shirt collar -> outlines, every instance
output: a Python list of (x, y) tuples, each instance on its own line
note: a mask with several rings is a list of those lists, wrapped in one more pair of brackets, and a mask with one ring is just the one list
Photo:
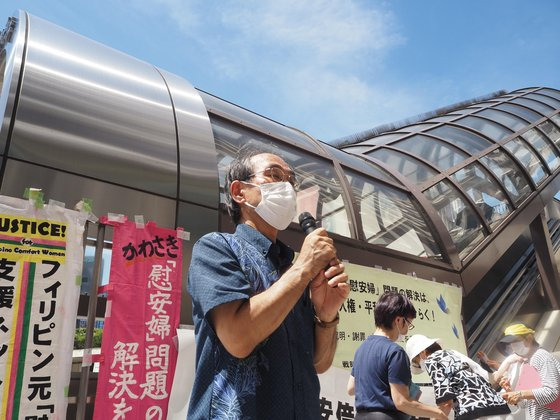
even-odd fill
[(237, 225), (235, 235), (251, 244), (260, 251), (261, 255), (266, 255), (270, 254), (274, 257), (279, 258), (281, 265), (291, 264), (294, 256), (294, 253), (292, 249), (279, 240), (274, 243), (270, 239), (254, 228), (246, 224), (241, 223)]

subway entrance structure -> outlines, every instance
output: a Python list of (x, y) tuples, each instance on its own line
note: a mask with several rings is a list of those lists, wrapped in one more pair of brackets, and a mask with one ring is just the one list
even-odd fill
[[(560, 90), (547, 87), (530, 87), (497, 94), (411, 122), (352, 135), (326, 143), (296, 129), (271, 120), (193, 87), (187, 80), (21, 11), (10, 17), (0, 37), (0, 194), (19, 197), (27, 186), (40, 188), (53, 198), (73, 205), (85, 196), (93, 200), (95, 213), (141, 214), (163, 226), (184, 226), (192, 236), (184, 247), (185, 280), (193, 243), (208, 231), (233, 231), (224, 204), (224, 169), (241, 146), (248, 142), (276, 145), (303, 181), (299, 192), (315, 197), (315, 216), (336, 240), (339, 257), (357, 264), (383, 267), (399, 273), (415, 273), (417, 277), (455, 284), (463, 289), (463, 318), (469, 352), (490, 351), (506, 324), (515, 318), (534, 326), (546, 315), (560, 309), (560, 284), (557, 262), (560, 233)], [(295, 220), (280, 238), (297, 249), (304, 237)], [(110, 253), (110, 235), (99, 245), (96, 226), (89, 226), (87, 246), (100, 246)], [(183, 287), (181, 318), (183, 324), (192, 324), (190, 299)], [(91, 293), (85, 284), (78, 314), (86, 316)], [(96, 316), (102, 318), (105, 310), (103, 298), (98, 298)]]

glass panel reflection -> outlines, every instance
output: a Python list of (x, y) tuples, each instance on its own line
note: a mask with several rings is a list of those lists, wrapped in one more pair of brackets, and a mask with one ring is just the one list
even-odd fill
[(539, 89), (539, 93), (542, 93), (560, 100), (560, 91), (554, 89), (544, 88), (540, 90)]
[(385, 134), (371, 138), (367, 140), (360, 142), (361, 145), (384, 145), (391, 142), (393, 140), (398, 139), (406, 135), (406, 133), (393, 133), (389, 134)]
[(497, 149), (480, 158), (480, 160), (500, 181), (506, 190), (513, 202), (518, 205), (531, 194), (531, 188), (527, 180), (518, 166), (509, 156), (499, 149)]
[(363, 146), (359, 145), (355, 146), (347, 146), (342, 149), (348, 153), (357, 154), (361, 154), (368, 151), (372, 149), (373, 146)]
[(458, 149), (448, 144), (430, 137), (419, 135), (415, 135), (405, 140), (393, 144), (393, 146), (411, 153), (431, 163), (435, 166), (442, 170), (447, 169), (467, 159), (468, 155), (462, 152)]
[(418, 184), (423, 182), (436, 175), (437, 175), (437, 172), (428, 166), (414, 158), (393, 150), (382, 148), (369, 153), (367, 155), (378, 159), (402, 174), (412, 182)]
[(555, 126), (560, 127), (560, 114), (555, 114), (550, 117), (550, 119), (557, 125)]
[(445, 122), (449, 121), (458, 117), (458, 115), (454, 113), (455, 114), (449, 114), (438, 117), (432, 118), (426, 121), (429, 122), (434, 122), (436, 123), (441, 122)]
[(524, 168), (528, 171), (532, 179), (537, 185), (545, 179), (546, 175), (545, 169), (536, 155), (523, 141), (518, 138), (517, 137), (503, 146), (516, 157)]
[(533, 122), (539, 120), (543, 116), (535, 112), (522, 106), (509, 103), (504, 103), (494, 107), (501, 110), (507, 111), (520, 117), (532, 123)]
[(454, 110), (453, 113), (459, 115), (469, 114), (474, 112), (479, 109), (481, 108), (477, 105), (478, 106), (474, 106), (457, 110)]
[[(82, 273), (82, 282), (80, 288), (80, 294), (90, 295), (92, 284), (94, 282), (93, 271), (94, 273), (95, 255), (96, 246), (91, 245), (86, 245), (84, 255)], [(106, 286), (109, 282), (109, 278), (112, 254), (111, 243), (109, 242), (105, 242), (102, 252), (100, 272), (100, 278), (98, 286)], [(92, 241), (95, 242), (95, 238), (87, 238)]]
[(481, 108), (490, 107), (494, 105), (500, 101), (498, 100), (492, 100), (488, 101), (480, 102), (475, 105), (468, 107), (471, 108)]
[(418, 207), (407, 194), (384, 185), (355, 172), (348, 170), (346, 175), (358, 208), (363, 227), (363, 232), (367, 242), (373, 244), (404, 252), (421, 257), (441, 257), (441, 252), (425, 222)]
[(459, 184), (464, 192), (466, 192), (482, 214), (488, 224), (493, 228), (501, 222), (511, 211), (511, 207), (506, 196), (498, 185), (478, 163), (473, 163), (456, 172), (452, 176)]
[(448, 125), (444, 125), (428, 131), (429, 134), (442, 138), (459, 147), (468, 153), (477, 154), (493, 144), (485, 139), (469, 131), (456, 127)]
[(473, 129), (483, 134), (487, 137), (497, 142), (503, 139), (512, 134), (512, 131), (507, 129), (506, 128), (491, 121), (485, 119), (479, 118), (473, 116), (469, 116), (453, 122), (456, 124), (462, 125)]
[[(355, 169), (379, 179), (392, 183), (403, 185), (387, 172), (383, 169), (369, 160), (364, 156), (360, 154), (356, 155), (346, 153), (347, 148), (343, 151), (326, 144), (322, 147), (325, 147), (329, 153), (343, 165), (350, 166)], [(367, 150), (372, 149), (369, 146)]]
[(422, 123), (411, 125), (406, 126), (398, 130), (401, 131), (406, 131), (410, 132), (415, 131), (423, 131), (433, 126), (435, 124), (431, 123), (423, 122), (425, 123)]
[(523, 97), (534, 99), (538, 101), (543, 102), (548, 105), (554, 108), (555, 109), (560, 109), (560, 100), (555, 99), (550, 97), (550, 96), (543, 95), (536, 93), (533, 93), (526, 95)]
[[(549, 139), (553, 141), (556, 145), (560, 147), (560, 130), (557, 128), (558, 127), (549, 121), (546, 121), (542, 123), (537, 126), (547, 135)], [(557, 117), (557, 113), (554, 117), (553, 115), (553, 120)]]
[(438, 212), (450, 234), (452, 239), (458, 250), (461, 258), (466, 257), (484, 238), (483, 227), (477, 214), (465, 201), (454, 186), (448, 181), (444, 180), (425, 191), (424, 194)]
[(553, 108), (541, 102), (537, 102), (537, 101), (531, 99), (527, 99), (522, 97), (523, 98), (516, 98), (511, 101), (513, 102), (521, 104), (522, 104), (526, 106), (539, 112), (544, 115), (547, 115), (553, 111)]
[(550, 143), (547, 138), (535, 129), (531, 129), (524, 133), (522, 137), (533, 146), (536, 151), (541, 155), (547, 164), (547, 165), (553, 172), (560, 164), (560, 160), (555, 148)]
[(503, 112), (499, 110), (491, 109), (486, 109), (476, 114), (478, 116), (484, 116), (495, 121), (500, 123), (506, 126), (514, 131), (518, 131), (526, 127), (528, 123), (522, 119), (510, 114)]
[[(322, 225), (326, 230), (347, 237), (351, 237), (350, 222), (341, 193), (342, 189), (335, 173), (332, 162), (301, 151), (286, 144), (282, 143), (280, 148), (272, 139), (215, 117), (212, 122), (216, 145), (220, 188), (220, 203), (225, 204), (224, 186), (226, 168), (236, 155), (239, 148), (247, 144), (252, 144), (259, 148), (259, 144), (266, 145), (293, 167), (300, 183), (297, 193), (298, 216), (303, 211), (310, 212)], [(297, 215), (292, 222), (297, 223)]]

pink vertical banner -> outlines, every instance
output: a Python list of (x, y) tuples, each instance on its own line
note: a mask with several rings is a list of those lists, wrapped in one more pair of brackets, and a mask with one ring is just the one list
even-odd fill
[(177, 350), (173, 340), (179, 323), (181, 288), (182, 242), (177, 236), (177, 231), (158, 227), (152, 221), (142, 226), (130, 221), (114, 222), (103, 218), (100, 222), (114, 226), (110, 279), (107, 289), (107, 306), (101, 351), (102, 353), (95, 402), (94, 419), (165, 419), (177, 358)]

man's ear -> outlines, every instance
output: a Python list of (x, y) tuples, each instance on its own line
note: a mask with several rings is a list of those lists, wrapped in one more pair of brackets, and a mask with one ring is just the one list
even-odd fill
[(243, 183), (239, 180), (235, 180), (231, 182), (230, 187), (230, 195), (233, 201), (237, 203), (241, 203), (245, 202), (244, 189)]

